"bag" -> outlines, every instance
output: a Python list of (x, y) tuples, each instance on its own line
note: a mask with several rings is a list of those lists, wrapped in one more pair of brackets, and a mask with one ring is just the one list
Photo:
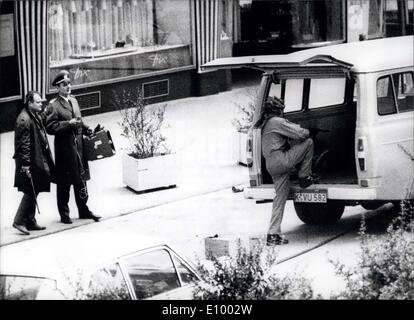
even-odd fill
[(101, 159), (113, 156), (116, 152), (109, 130), (102, 130), (95, 133), (88, 137), (86, 135), (84, 138), (84, 152), (87, 160), (92, 161)]

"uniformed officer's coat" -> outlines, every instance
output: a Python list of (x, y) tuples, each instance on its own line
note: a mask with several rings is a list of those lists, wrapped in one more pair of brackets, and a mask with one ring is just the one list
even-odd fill
[(85, 181), (90, 179), (88, 163), (84, 156), (83, 147), (83, 135), (90, 129), (84, 124), (76, 128), (69, 124), (69, 121), (74, 118), (81, 117), (79, 106), (77, 100), (73, 96), (69, 96), (69, 102), (59, 96), (52, 100), (48, 106), (46, 124), (46, 129), (48, 133), (55, 136), (54, 144), (55, 148), (56, 168), (56, 173), (57, 183), (80, 184)]
[[(55, 166), (48, 142), (46, 133), (42, 118), (29, 112), (24, 108), (17, 117), (15, 129), (15, 153), (13, 157), (15, 160), (16, 166), (14, 186), (20, 191), (33, 195), (33, 187), (36, 193), (41, 192), (50, 192), (50, 182), (54, 180)], [(21, 172), (22, 166), (29, 166), (32, 177), (33, 186), (26, 174)]]

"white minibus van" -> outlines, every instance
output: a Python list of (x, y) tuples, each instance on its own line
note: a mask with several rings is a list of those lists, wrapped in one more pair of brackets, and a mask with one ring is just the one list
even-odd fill
[[(307, 224), (320, 224), (333, 223), (340, 219), (346, 205), (361, 205), (367, 209), (373, 209), (389, 201), (397, 203), (400, 199), (414, 198), (414, 89), (413, 85), (414, 69), (414, 36), (404, 36), (327, 46), (300, 51), (285, 55), (274, 55), (227, 58), (218, 59), (205, 64), (203, 69), (220, 68), (254, 68), (262, 70), (263, 74), (255, 107), (253, 123), (258, 119), (262, 108), (268, 96), (276, 96), (285, 100), (285, 118), (306, 128), (316, 128), (321, 130), (314, 139), (315, 153), (313, 167), (315, 173), (321, 177), (318, 183), (302, 190), (292, 175), (290, 195), (299, 218)], [(261, 129), (250, 128), (247, 151), (250, 187), (245, 189), (245, 197), (256, 199), (273, 199), (275, 195), (271, 177), (267, 171), (261, 148)]]

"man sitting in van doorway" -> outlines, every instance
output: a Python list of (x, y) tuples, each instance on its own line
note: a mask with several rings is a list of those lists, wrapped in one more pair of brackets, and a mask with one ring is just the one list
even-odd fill
[[(262, 152), (266, 162), (266, 167), (273, 180), (276, 195), (273, 201), (271, 221), (267, 236), (267, 245), (274, 245), (287, 244), (288, 240), (281, 235), (281, 226), (285, 204), (287, 200), (289, 192), (289, 177), (293, 168), (298, 167), (298, 171), (299, 183), (301, 188), (307, 188), (318, 179), (312, 175), (312, 161), (314, 150), (314, 146), (310, 130), (304, 128), (285, 119), (283, 111), (285, 106), (282, 100), (275, 97), (269, 97), (264, 105), (259, 119), (254, 126), (256, 128), (261, 128), (262, 134)], [(295, 144), (289, 145), (289, 139), (297, 140)]]

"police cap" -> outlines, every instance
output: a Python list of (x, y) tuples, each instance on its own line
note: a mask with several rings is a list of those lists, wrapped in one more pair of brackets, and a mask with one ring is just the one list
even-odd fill
[(66, 70), (61, 70), (54, 79), (52, 83), (53, 86), (58, 86), (60, 83), (65, 82), (70, 82), (70, 75), (68, 71)]

